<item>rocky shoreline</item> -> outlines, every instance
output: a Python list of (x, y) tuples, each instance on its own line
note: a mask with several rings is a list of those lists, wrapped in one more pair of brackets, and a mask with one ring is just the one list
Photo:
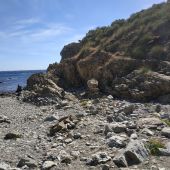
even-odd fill
[(134, 103), (123, 100), (114, 99), (111, 95), (107, 96), (105, 95), (91, 99), (81, 97), (81, 99), (70, 93), (65, 93), (66, 98), (55, 104), (44, 106), (37, 106), (23, 102), (21, 97), (10, 96), (0, 97), (0, 134), (1, 132), (0, 143), (1, 148), (0, 157), (0, 169), (8, 170), (31, 169), (48, 169), (52, 170), (73, 169), (99, 169), (103, 170), (114, 169), (151, 169), (166, 170), (170, 169), (169, 160), (170, 162), (170, 129), (169, 125), (170, 117), (170, 105), (163, 105), (156, 103)]
[(75, 170), (84, 170), (88, 169), (105, 170), (135, 170), (170, 170), (170, 163), (170, 63), (169, 18), (170, 4), (165, 2), (154, 6), (151, 8), (132, 15), (128, 20), (117, 20), (107, 27), (103, 27), (89, 31), (85, 37), (77, 43), (72, 43), (65, 46), (61, 52), (62, 57), (60, 63), (50, 64), (46, 73), (40, 73), (32, 75), (27, 81), (27, 85), (22, 92), (22, 87), (18, 86), (16, 94), (0, 94), (0, 170)]

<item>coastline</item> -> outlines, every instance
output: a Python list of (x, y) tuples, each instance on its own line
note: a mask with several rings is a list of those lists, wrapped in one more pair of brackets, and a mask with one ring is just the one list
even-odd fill
[(0, 92), (0, 97), (15, 97), (16, 96), (16, 92)]

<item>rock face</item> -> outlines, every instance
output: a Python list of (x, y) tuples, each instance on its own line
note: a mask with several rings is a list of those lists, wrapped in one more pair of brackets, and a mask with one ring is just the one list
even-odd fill
[(81, 44), (79, 43), (72, 43), (68, 45), (63, 48), (60, 54), (61, 54), (62, 58), (62, 60), (64, 60), (72, 57), (76, 55), (79, 51), (81, 47)]
[[(156, 5), (149, 9), (133, 15), (126, 21), (122, 20), (113, 22), (111, 26), (99, 28), (91, 31), (78, 43), (72, 43), (64, 47), (61, 53), (62, 58), (59, 64), (56, 63), (49, 66), (47, 73), (44, 75), (40, 74), (32, 76), (28, 81), (27, 88), (38, 94), (42, 94), (44, 96), (48, 94), (60, 96), (61, 95), (59, 86), (65, 89), (79, 87), (87, 87), (91, 90), (99, 90), (103, 92), (109, 93), (116, 97), (132, 99), (140, 101), (147, 101), (160, 98), (162, 100), (161, 96), (166, 96), (170, 94), (170, 55), (169, 40), (170, 34), (168, 28), (170, 27), (169, 20), (169, 11), (170, 7), (169, 3), (161, 3), (163, 4)], [(136, 27), (136, 23), (141, 24), (141, 30)], [(95, 84), (90, 80), (95, 79)], [(152, 12), (152, 16), (147, 14)], [(160, 25), (156, 24), (160, 21)]]
[(26, 90), (28, 91), (24, 91), (23, 94), (24, 97), (23, 98), (24, 101), (31, 102), (37, 105), (46, 105), (52, 103), (54, 104), (55, 101), (58, 101), (63, 98), (64, 94), (64, 93), (63, 89), (58, 86), (55, 82), (56, 81), (52, 79), (48, 76), (50, 75), (40, 73), (39, 74), (35, 74), (30, 77), (27, 81), (27, 85)]

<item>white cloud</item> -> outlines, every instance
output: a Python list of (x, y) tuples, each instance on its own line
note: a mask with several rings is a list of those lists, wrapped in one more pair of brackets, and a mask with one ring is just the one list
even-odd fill
[(27, 18), (29, 19), (25, 19), (17, 21), (15, 22), (16, 26), (17, 24), (21, 25), (25, 25), (36, 24), (41, 22), (41, 20), (37, 18)]
[[(25, 41), (23, 42), (30, 41), (41, 41), (46, 40), (51, 38), (55, 38), (59, 36), (64, 35), (73, 31), (73, 29), (63, 24), (57, 23), (47, 23), (43, 22), (39, 19), (35, 18), (29, 18), (31, 19), (20, 20), (13, 23), (11, 27), (5, 30), (1, 31), (0, 32), (0, 38), (2, 39), (6, 39), (15, 38)], [(36, 24), (38, 25), (35, 25)]]
[(59, 36), (70, 32), (72, 29), (69, 27), (63, 26), (65, 25), (57, 24), (53, 24), (53, 25), (46, 27), (48, 28), (44, 28), (37, 30), (36, 30), (29, 34), (30, 37), (35, 39), (36, 40), (42, 40), (47, 38)]

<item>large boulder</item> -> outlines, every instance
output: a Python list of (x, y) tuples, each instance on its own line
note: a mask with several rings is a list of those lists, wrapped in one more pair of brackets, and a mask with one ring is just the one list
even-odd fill
[(56, 84), (49, 78), (48, 79), (48, 75), (41, 73), (37, 74), (35, 74), (30, 77), (27, 81), (27, 89), (31, 91), (35, 91), (34, 92), (45, 96), (50, 95), (56, 95), (60, 97), (62, 97), (62, 95), (63, 89), (61, 88)]
[(33, 103), (37, 105), (46, 105), (51, 104), (57, 102), (59, 102), (64, 96), (64, 90), (57, 85), (50, 77), (48, 74), (39, 73), (31, 76), (27, 81), (27, 86), (25, 91), (23, 91), (23, 100), (29, 102)]
[(88, 88), (89, 92), (95, 93), (99, 91), (98, 85), (98, 81), (94, 79), (90, 79), (92, 80), (88, 80), (87, 83)]
[(123, 167), (135, 165), (140, 163), (144, 161), (149, 155), (149, 153), (147, 149), (143, 143), (142, 142), (142, 141), (137, 140), (133, 140), (131, 141), (130, 141), (126, 148), (126, 149), (121, 150), (114, 158), (113, 161), (118, 167)]
[(60, 53), (62, 57), (62, 62), (64, 60), (72, 57), (78, 53), (81, 47), (81, 44), (79, 43), (72, 43), (70, 44), (69, 44), (65, 46), (64, 47), (61, 52), (62, 53)]

